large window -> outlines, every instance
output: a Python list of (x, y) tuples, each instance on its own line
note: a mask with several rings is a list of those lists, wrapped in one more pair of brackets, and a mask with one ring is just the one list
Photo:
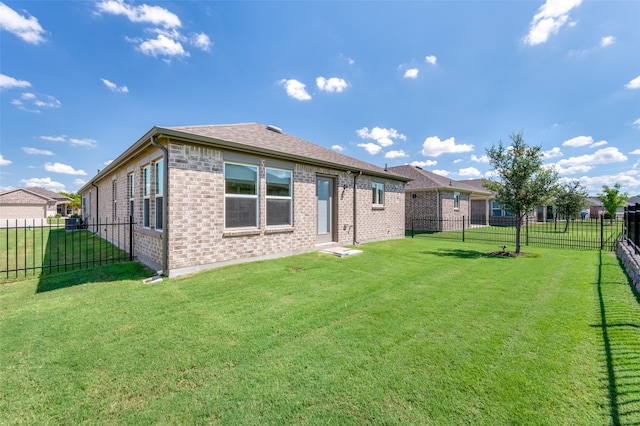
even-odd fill
[(454, 210), (459, 210), (460, 206), (460, 193), (458, 192), (454, 192), (453, 200), (454, 202)]
[(163, 194), (164, 188), (163, 177), (164, 173), (163, 164), (163, 160), (160, 160), (155, 163), (155, 228), (159, 230), (163, 228)]
[(292, 171), (286, 170), (266, 168), (266, 216), (267, 226), (277, 226), (292, 225)]
[(151, 182), (151, 178), (150, 173), (151, 169), (150, 166), (145, 166), (143, 169), (143, 227), (149, 228), (150, 218), (150, 202)]
[(384, 183), (377, 182), (373, 182), (372, 185), (372, 204), (374, 205), (378, 205), (380, 206), (384, 204)]
[(129, 206), (129, 215), (131, 219), (134, 215), (134, 210), (135, 188), (135, 183), (134, 174), (132, 173), (128, 175), (128, 184)]
[(510, 217), (514, 216), (513, 214), (506, 210), (505, 210), (503, 205), (497, 202), (493, 201), (492, 200), (491, 206), (492, 210), (491, 215), (495, 217)]
[(258, 227), (258, 167), (251, 165), (231, 163), (224, 163), (225, 190), (225, 228)]

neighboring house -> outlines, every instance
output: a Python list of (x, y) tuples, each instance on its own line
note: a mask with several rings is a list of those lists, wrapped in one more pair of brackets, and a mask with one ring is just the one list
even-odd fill
[(406, 186), (405, 209), (405, 228), (410, 229), (432, 230), (439, 231), (456, 229), (462, 226), (460, 220), (464, 217), (470, 220), (472, 224), (479, 224), (486, 225), (489, 214), (489, 201), (492, 196), (491, 192), (482, 186), (482, 180), (456, 181), (411, 165), (388, 167), (390, 172), (412, 179)]
[[(91, 230), (91, 223), (125, 221), (131, 215), (134, 221), (134, 256), (143, 263), (171, 277), (237, 262), (283, 256), (314, 250), (325, 244), (354, 244), (370, 241), (404, 237), (404, 192), (407, 179), (365, 162), (335, 152), (282, 132), (279, 128), (255, 123), (241, 124), (171, 127), (154, 127), (81, 188), (83, 218)], [(111, 241), (126, 241), (129, 235), (116, 235)]]
[[(601, 200), (597, 197), (587, 197), (587, 201), (589, 205), (589, 218), (598, 218), (606, 214), (604, 207)], [(626, 201), (626, 206), (635, 206), (636, 203), (640, 203), (640, 197), (631, 197)], [(622, 207), (617, 209), (616, 214), (616, 218), (624, 218), (624, 208)]]
[(21, 219), (44, 218), (54, 216), (59, 213), (62, 216), (66, 216), (67, 210), (67, 206), (71, 199), (58, 193), (37, 187), (30, 188), (20, 188), (4, 192), (0, 194), (0, 219)]

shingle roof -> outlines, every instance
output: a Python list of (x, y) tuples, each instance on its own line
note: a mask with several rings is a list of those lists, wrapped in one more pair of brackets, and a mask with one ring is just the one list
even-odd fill
[(388, 170), (394, 173), (409, 177), (414, 179), (406, 185), (406, 190), (427, 189), (438, 189), (447, 188), (453, 190), (460, 190), (468, 192), (475, 192), (490, 195), (490, 191), (483, 187), (480, 179), (465, 181), (457, 181), (420, 168), (420, 167), (408, 165), (399, 166), (389, 167)]
[(157, 133), (162, 134), (166, 133), (170, 136), (187, 138), (195, 136), (199, 142), (210, 143), (232, 149), (247, 151), (257, 151), (270, 154), (279, 157), (287, 157), (293, 159), (312, 163), (317, 162), (325, 164), (345, 167), (350, 169), (368, 172), (398, 180), (408, 181), (404, 176), (391, 173), (380, 167), (374, 165), (334, 151), (280, 131), (269, 130), (268, 126), (258, 123), (246, 123), (242, 124), (204, 125), (197, 126), (157, 127)]
[(71, 201), (71, 199), (59, 193), (52, 191), (39, 187), (32, 187), (25, 189), (27, 190), (37, 194), (43, 196), (59, 201)]

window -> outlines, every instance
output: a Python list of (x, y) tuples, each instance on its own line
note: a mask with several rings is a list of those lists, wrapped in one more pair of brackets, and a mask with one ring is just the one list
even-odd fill
[(512, 213), (504, 209), (502, 204), (498, 203), (499, 202), (492, 201), (491, 206), (492, 209), (491, 216), (498, 217), (509, 217), (514, 216)]
[(372, 185), (372, 204), (375, 205), (383, 205), (384, 203), (384, 184), (379, 182), (373, 182)]
[(164, 187), (163, 178), (164, 173), (163, 164), (163, 160), (160, 160), (155, 163), (155, 228), (159, 230), (163, 229), (163, 185)]
[(132, 173), (128, 175), (128, 183), (129, 205), (129, 216), (131, 219), (134, 215), (134, 207), (135, 187), (135, 183), (134, 174)]
[(252, 165), (229, 163), (224, 163), (225, 192), (225, 228), (258, 227), (258, 167)]
[(292, 172), (288, 170), (266, 168), (266, 216), (267, 226), (275, 226), (292, 225)]
[(458, 192), (454, 192), (454, 198), (453, 196), (454, 206), (454, 210), (459, 210), (460, 206), (460, 193)]
[(117, 211), (117, 180), (113, 180), (115, 181), (112, 181), (112, 221), (116, 223)]
[(151, 188), (150, 177), (150, 166), (145, 166), (143, 169), (143, 227), (148, 228), (149, 226), (150, 204), (150, 192)]

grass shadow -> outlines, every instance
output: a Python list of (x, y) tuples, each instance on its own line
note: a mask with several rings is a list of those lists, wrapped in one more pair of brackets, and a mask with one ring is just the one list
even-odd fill
[(41, 275), (36, 289), (36, 293), (40, 293), (86, 284), (98, 282), (109, 282), (125, 280), (141, 280), (155, 274), (155, 273), (138, 262), (132, 261), (93, 267), (93, 268)]
[(498, 256), (488, 253), (473, 250), (453, 249), (442, 249), (435, 251), (423, 251), (419, 254), (424, 254), (437, 256), (442, 257), (453, 257), (461, 259), (493, 258), (495, 259), (500, 258), (505, 259), (506, 257), (502, 256)]

